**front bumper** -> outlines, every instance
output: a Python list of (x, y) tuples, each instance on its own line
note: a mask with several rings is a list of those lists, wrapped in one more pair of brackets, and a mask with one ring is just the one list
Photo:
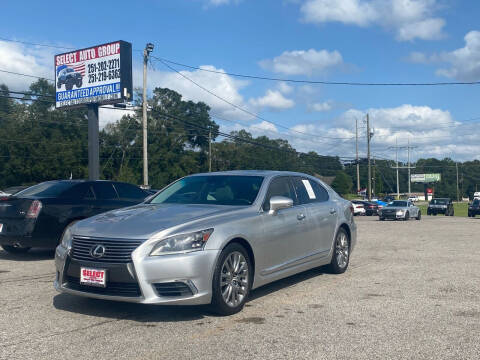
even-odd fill
[[(95, 263), (96, 262), (74, 260), (65, 248), (58, 246), (55, 253), (56, 278), (54, 284), (55, 289), (61, 292), (93, 298), (149, 304), (174, 305), (190, 305), (207, 304), (211, 303), (213, 273), (220, 250), (207, 250), (183, 254), (152, 257), (132, 257), (132, 262), (127, 264)], [(80, 285), (78, 279), (80, 275), (79, 266), (107, 270), (107, 283), (106, 288), (99, 288)], [(178, 284), (182, 285), (183, 293), (171, 293), (167, 296), (163, 294), (161, 289), (169, 289)]]
[(427, 210), (427, 215), (436, 214), (445, 214), (447, 212), (447, 208), (434, 208), (428, 207)]
[(390, 219), (394, 220), (401, 219), (405, 219), (405, 214), (407, 213), (397, 214), (396, 212), (394, 213), (385, 213), (381, 212), (380, 214), (379, 212), (379, 217), (386, 219)]

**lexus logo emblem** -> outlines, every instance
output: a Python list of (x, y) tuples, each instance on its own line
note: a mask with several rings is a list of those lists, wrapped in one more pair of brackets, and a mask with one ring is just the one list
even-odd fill
[(90, 255), (95, 258), (100, 258), (104, 256), (106, 250), (104, 246), (102, 245), (95, 245), (91, 248), (90, 253)]

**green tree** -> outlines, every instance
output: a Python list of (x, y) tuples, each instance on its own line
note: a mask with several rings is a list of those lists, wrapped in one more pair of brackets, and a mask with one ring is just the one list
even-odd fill
[(335, 191), (342, 195), (345, 195), (350, 193), (353, 186), (353, 183), (351, 178), (346, 172), (342, 171), (338, 171), (336, 175), (335, 179), (332, 183), (332, 187), (333, 187)]

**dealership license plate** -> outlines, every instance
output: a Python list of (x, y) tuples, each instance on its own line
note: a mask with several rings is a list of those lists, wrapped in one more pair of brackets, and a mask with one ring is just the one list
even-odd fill
[(80, 270), (80, 283), (84, 285), (94, 286), (101, 287), (106, 287), (106, 270), (101, 269), (85, 268), (82, 267)]

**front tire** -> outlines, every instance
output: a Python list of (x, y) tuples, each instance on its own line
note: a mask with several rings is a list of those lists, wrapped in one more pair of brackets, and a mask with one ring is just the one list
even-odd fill
[(346, 231), (342, 228), (340, 228), (335, 238), (335, 241), (333, 249), (332, 259), (329, 265), (329, 269), (331, 273), (335, 274), (339, 274), (344, 273), (347, 269), (349, 264), (350, 246), (350, 240), (348, 235)]
[(244, 247), (237, 243), (232, 243), (225, 248), (221, 253), (217, 262), (213, 278), (211, 308), (213, 312), (223, 316), (235, 314), (243, 309), (249, 294), (251, 286), (253, 270), (249, 256)]
[(21, 254), (26, 253), (32, 248), (30, 247), (18, 247), (7, 245), (1, 245), (2, 248), (7, 252), (13, 254)]
[(421, 220), (421, 211), (418, 211), (418, 213), (416, 219), (417, 220)]
[(410, 215), (409, 212), (406, 212), (404, 219), (406, 221), (408, 221), (410, 219)]

